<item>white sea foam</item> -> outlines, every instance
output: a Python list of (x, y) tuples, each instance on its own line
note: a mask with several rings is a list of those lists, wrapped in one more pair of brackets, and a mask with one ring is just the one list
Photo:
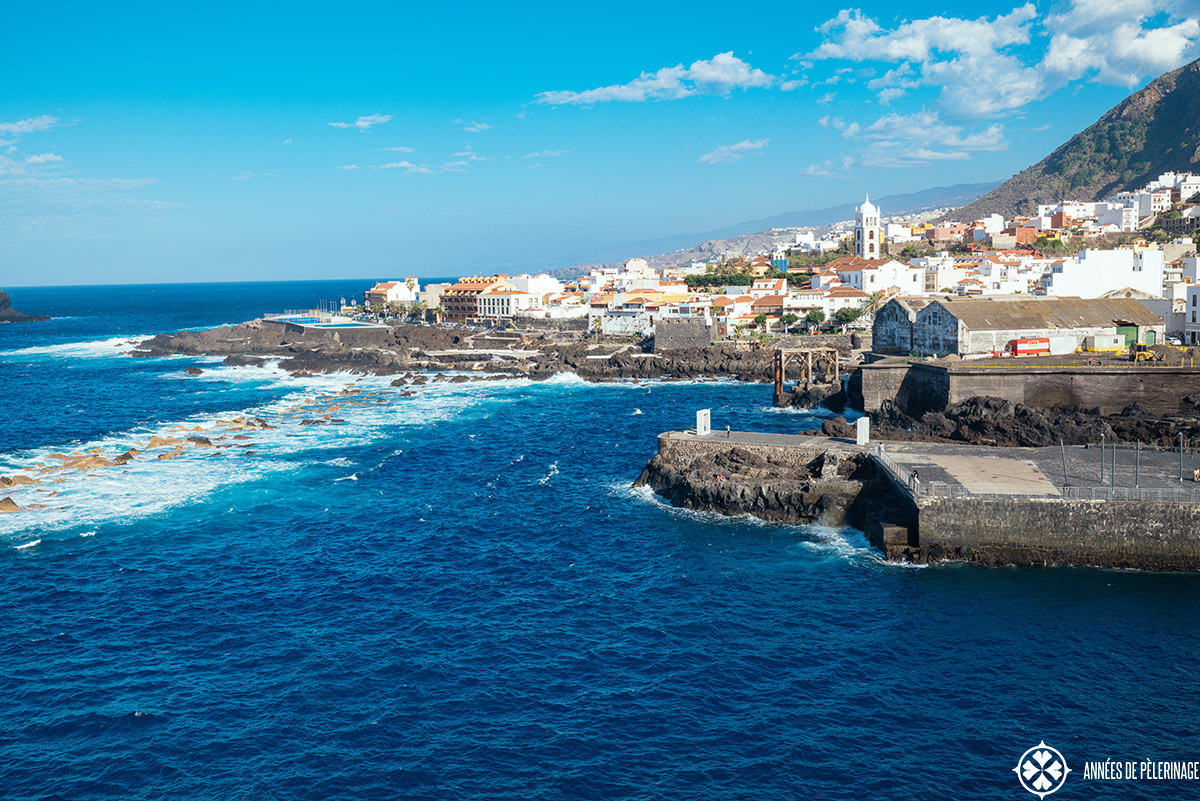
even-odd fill
[(643, 414), (642, 410), (638, 408), (636, 408), (631, 412), (630, 416), (634, 416), (641, 415)]
[(149, 335), (141, 336), (123, 336), (100, 340), (91, 340), (61, 343), (51, 345), (30, 347), (0, 352), (0, 357), (18, 359), (45, 357), (72, 358), (98, 358), (118, 356), (131, 350), (139, 343), (149, 337)]
[(547, 472), (546, 475), (539, 479), (537, 483), (543, 486), (547, 485), (553, 477), (559, 474), (558, 462), (556, 461), (551, 463)]
[[(485, 417), (497, 403), (516, 402), (518, 395), (493, 389), (502, 381), (483, 384), (437, 384), (417, 388), (414, 397), (401, 397), (390, 386), (390, 377), (331, 374), (298, 380), (270, 367), (231, 368), (285, 383), (291, 391), (281, 398), (247, 409), (209, 414), (110, 434), (87, 442), (60, 443), (21, 452), (0, 455), (0, 474), (19, 473), (39, 479), (42, 484), (14, 486), (7, 491), (22, 508), (33, 502), (48, 504), (50, 508), (0, 516), (0, 540), (14, 540), (35, 533), (71, 531), (82, 526), (117, 525), (158, 514), (175, 506), (200, 502), (218, 490), (297, 469), (314, 460), (315, 452), (334, 452), (315, 460), (353, 467), (354, 461), (342, 453), (379, 441), (409, 428), (418, 428), (461, 417)], [(155, 458), (169, 449), (148, 450), (124, 466), (102, 466), (82, 471), (62, 470), (39, 474), (43, 468), (60, 464), (48, 456), (53, 453), (82, 453), (97, 448), (109, 459), (132, 447), (144, 450), (151, 438), (205, 436), (218, 445), (247, 445), (251, 447), (208, 448), (185, 445), (179, 457), (163, 460)], [(219, 424), (237, 417), (263, 418), (277, 429), (233, 431)], [(346, 421), (341, 424), (301, 425), (302, 419), (324, 419), (326, 415)], [(251, 436), (249, 440), (217, 439), (228, 432)], [(362, 391), (354, 396), (339, 394), (350, 387)]]
[(21, 550), (31, 548), (41, 543), (41, 539), (34, 539), (34, 540), (15, 546), (16, 549)]
[(357, 474), (352, 474), (343, 478), (334, 479), (335, 482), (350, 481), (359, 481)]

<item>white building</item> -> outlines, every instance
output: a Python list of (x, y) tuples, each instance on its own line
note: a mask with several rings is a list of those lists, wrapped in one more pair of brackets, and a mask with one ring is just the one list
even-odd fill
[(1187, 289), (1184, 316), (1184, 344), (1193, 345), (1200, 344), (1200, 321), (1198, 321), (1200, 291), (1200, 285), (1189, 285)]
[(1162, 251), (1152, 250), (1137, 252), (1126, 249), (1104, 251), (1087, 250), (1052, 264), (1050, 270), (1042, 277), (1041, 290), (1044, 294), (1065, 297), (1097, 298), (1111, 291), (1124, 288), (1135, 289), (1157, 297), (1163, 297), (1164, 260)]
[(524, 274), (517, 275), (506, 280), (508, 284), (519, 290), (534, 295), (543, 296), (563, 292), (563, 286), (560, 281), (545, 273), (540, 273), (535, 276)]
[(844, 285), (858, 289), (869, 294), (894, 288), (901, 294), (909, 295), (923, 293), (925, 285), (925, 269), (888, 259), (877, 259), (856, 263), (848, 261), (842, 263), (834, 262), (830, 265), (836, 272), (838, 277)]
[(478, 313), (480, 317), (497, 319), (506, 318), (511, 318), (521, 311), (541, 308), (541, 296), (532, 294), (504, 285), (482, 292), (478, 298)]
[(909, 243), (918, 241), (922, 238), (914, 235), (911, 226), (895, 223), (889, 223), (884, 226), (884, 235), (885, 241), (900, 244)]
[(1197, 273), (1200, 268), (1200, 259), (1196, 256), (1182, 257), (1182, 280), (1196, 284), (1200, 284), (1200, 277)]
[(855, 228), (855, 256), (866, 259), (876, 259), (880, 258), (882, 242), (882, 230), (880, 222), (880, 212), (869, 200), (869, 193), (864, 203), (856, 209)]
[(419, 283), (417, 277), (412, 276), (402, 280), (398, 279), (394, 280), (379, 282), (364, 293), (364, 304), (368, 307), (378, 304), (398, 303), (406, 305), (416, 303), (419, 297)]
[(748, 294), (755, 299), (757, 299), (768, 296), (785, 294), (787, 291), (787, 280), (782, 278), (777, 279), (757, 279), (753, 281)]

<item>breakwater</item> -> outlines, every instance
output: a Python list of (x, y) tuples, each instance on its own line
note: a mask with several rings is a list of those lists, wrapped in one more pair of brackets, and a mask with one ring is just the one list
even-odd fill
[(704, 436), (676, 431), (658, 437), (658, 451), (638, 480), (678, 506), (797, 523), (815, 522), (858, 527), (889, 560), (925, 563), (950, 560), (992, 565), (1065, 565), (1200, 572), (1200, 485), (1192, 480), (1194, 454), (1186, 457), (1174, 452), (1120, 452), (1117, 476), (1102, 474), (1098, 448), (994, 448), (934, 443), (893, 443), (863, 447), (841, 438), (716, 432)]
[(949, 364), (892, 359), (861, 366), (855, 388), (861, 393), (863, 410), (877, 412), (889, 401), (906, 414), (917, 418), (929, 411), (939, 411), (977, 396), (992, 397), (1039, 408), (1070, 406), (1098, 409), (1101, 414), (1117, 414), (1134, 401), (1153, 414), (1194, 413), (1194, 408), (1184, 401), (1184, 397), (1200, 395), (1200, 368), (1178, 364), (1160, 364), (1106, 363), (1102, 366), (1029, 364), (1016, 360), (984, 360)]

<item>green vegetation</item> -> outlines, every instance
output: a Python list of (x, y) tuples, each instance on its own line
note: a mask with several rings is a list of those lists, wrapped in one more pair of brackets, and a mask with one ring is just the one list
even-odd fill
[[(691, 289), (707, 287), (711, 288), (729, 286), (749, 286), (756, 280), (760, 280), (760, 277), (746, 271), (730, 272), (711, 271), (706, 273), (685, 276), (684, 282)], [(811, 277), (785, 273), (777, 270), (768, 270), (761, 278), (772, 280), (783, 278), (791, 284), (798, 284), (807, 281)]]
[(835, 319), (844, 325), (853, 322), (859, 318), (862, 313), (862, 309), (857, 309), (848, 307), (844, 307), (837, 310), (834, 315)]
[(799, 254), (794, 254), (789, 250), (788, 255), (788, 267), (789, 271), (794, 269), (805, 270), (809, 268), (819, 268), (839, 258), (849, 255), (849, 250), (843, 245), (837, 249), (821, 255)]
[(1033, 245), (1040, 250), (1045, 251), (1065, 251), (1069, 250), (1067, 244), (1061, 239), (1044, 236), (1038, 236)]
[(805, 320), (808, 324), (813, 326), (818, 325), (826, 319), (825, 311), (818, 309), (813, 309), (806, 314)]

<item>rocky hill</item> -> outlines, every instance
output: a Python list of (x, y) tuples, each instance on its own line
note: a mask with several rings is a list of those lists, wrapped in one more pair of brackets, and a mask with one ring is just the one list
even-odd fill
[(1065, 143), (1042, 161), (1021, 172), (979, 200), (960, 209), (952, 216), (966, 221), (996, 212), (1007, 216), (1034, 213), (1037, 205), (1069, 199), (1094, 202), (1124, 189), (1137, 188), (1166, 171), (1200, 171), (1200, 60), (1161, 76), (1108, 111), (1097, 122)]
[(26, 322), (45, 321), (51, 318), (43, 316), (24, 314), (13, 309), (11, 305), (11, 301), (8, 295), (4, 291), (0, 291), (0, 323), (11, 322)]

